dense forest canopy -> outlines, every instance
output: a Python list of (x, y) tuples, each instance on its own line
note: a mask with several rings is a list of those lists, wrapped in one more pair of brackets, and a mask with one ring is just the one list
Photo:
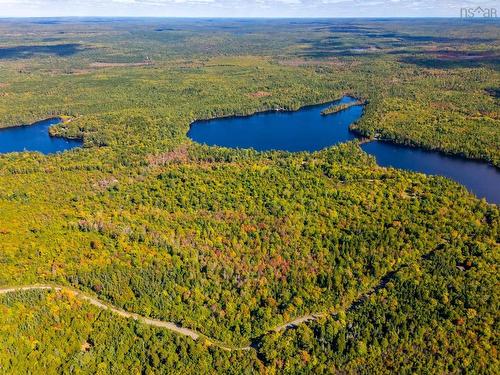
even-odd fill
[[(31, 20), (0, 20), (0, 126), (7, 127), (62, 115), (67, 121), (50, 129), (53, 135), (83, 139), (85, 147), (50, 156), (26, 152), (0, 155), (0, 287), (50, 282), (76, 288), (130, 312), (177, 323), (235, 348), (252, 344), (250, 351), (230, 351), (119, 317), (60, 291), (28, 291), (0, 295), (0, 372), (95, 373), (309, 373), (388, 373), (392, 372), (493, 373), (498, 369), (498, 274), (500, 217), (498, 207), (476, 198), (463, 187), (448, 179), (381, 167), (355, 141), (313, 153), (261, 152), (203, 146), (186, 137), (191, 121), (278, 108), (296, 109), (303, 105), (330, 101), (348, 94), (367, 100), (365, 115), (352, 129), (363, 135), (483, 160), (500, 167), (499, 68), (499, 24), (494, 20), (470, 23), (453, 20), (286, 20), (64, 19), (47, 23)], [(296, 317), (321, 312), (320, 319), (272, 334), (272, 329)]]

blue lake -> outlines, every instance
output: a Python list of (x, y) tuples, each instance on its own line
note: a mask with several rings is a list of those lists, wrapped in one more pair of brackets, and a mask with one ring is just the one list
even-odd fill
[[(356, 100), (345, 96), (340, 101), (318, 105), (305, 107), (297, 111), (291, 112), (271, 111), (243, 117), (234, 117), (197, 121), (192, 124), (188, 136), (194, 141), (209, 145), (237, 148), (252, 148), (259, 151), (280, 150), (293, 152), (304, 151), (316, 151), (340, 143), (356, 139), (356, 135), (349, 131), (349, 125), (360, 119), (363, 113), (363, 106), (358, 105), (328, 116), (321, 116), (321, 111), (327, 108), (333, 103), (348, 103)], [(491, 203), (500, 204), (500, 170), (486, 163), (447, 155), (437, 152), (397, 145), (385, 142), (375, 141), (361, 145), (363, 150), (376, 158), (378, 165), (399, 168), (428, 174), (445, 176), (460, 183), (480, 198), (484, 198)]]
[[(236, 148), (252, 148), (259, 151), (274, 150), (283, 150), (295, 152), (300, 151), (316, 151), (339, 143), (349, 141), (357, 137), (348, 130), (349, 125), (360, 118), (363, 112), (363, 106), (355, 106), (331, 116), (320, 116), (321, 111), (329, 107), (332, 103), (320, 105), (309, 106), (293, 112), (274, 111), (258, 113), (252, 116), (223, 118), (211, 120), (194, 122), (191, 126), (188, 136), (193, 140), (205, 144)], [(345, 97), (335, 103), (348, 103), (356, 100), (349, 97)]]
[(59, 137), (51, 137), (48, 131), (49, 127), (62, 121), (58, 118), (54, 118), (35, 123), (31, 125), (21, 126), (0, 129), (0, 154), (3, 153), (29, 151), (37, 151), (45, 154), (49, 154), (68, 150), (82, 145), (82, 140), (72, 140)]
[(447, 155), (438, 152), (402, 146), (380, 141), (367, 143), (362, 145), (362, 149), (367, 153), (375, 156), (378, 164), (385, 167), (392, 167), (414, 171), (432, 175), (438, 175), (447, 177), (460, 183), (477, 196), (481, 198), (485, 198), (490, 203), (500, 204), (500, 169), (486, 163)]

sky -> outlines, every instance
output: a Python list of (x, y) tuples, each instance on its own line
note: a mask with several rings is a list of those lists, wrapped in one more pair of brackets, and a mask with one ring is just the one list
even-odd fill
[(48, 17), (71, 16), (110, 16), (141, 17), (145, 16), (160, 17), (459, 17), (461, 8), (466, 7), (483, 7), (500, 9), (500, 0), (0, 0), (0, 17)]

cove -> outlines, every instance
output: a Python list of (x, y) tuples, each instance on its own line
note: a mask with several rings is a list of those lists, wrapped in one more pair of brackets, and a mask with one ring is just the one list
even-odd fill
[(50, 126), (60, 123), (62, 120), (58, 118), (53, 118), (34, 123), (31, 125), (26, 125), (0, 129), (0, 154), (12, 152), (35, 151), (45, 154), (50, 154), (67, 150), (80, 146), (84, 143), (80, 140), (76, 140), (50, 136), (49, 131)]
[[(347, 96), (337, 101), (319, 105), (307, 106), (293, 112), (271, 111), (258, 113), (250, 116), (239, 116), (197, 121), (193, 122), (187, 135), (194, 141), (208, 145), (235, 148), (252, 148), (258, 151), (280, 150), (293, 152), (306, 151), (311, 152), (358, 138), (355, 134), (348, 129), (350, 125), (360, 119), (363, 114), (364, 105), (354, 105), (343, 111), (327, 116), (321, 116), (321, 112), (333, 104), (353, 103), (357, 99)], [(431, 151), (379, 141), (373, 141), (362, 145), (363, 150), (376, 158), (378, 164), (385, 167), (393, 167), (433, 175), (441, 175), (459, 182), (480, 198), (484, 198), (491, 203), (500, 204), (500, 170), (486, 163), (443, 154), (436, 151)]]

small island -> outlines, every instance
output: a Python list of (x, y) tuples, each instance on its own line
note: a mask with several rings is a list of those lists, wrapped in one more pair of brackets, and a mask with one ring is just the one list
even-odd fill
[(322, 111), (321, 114), (322, 116), (326, 116), (341, 112), (353, 106), (363, 105), (367, 104), (365, 100), (359, 100), (358, 98), (358, 100), (351, 102), (339, 104), (334, 104), (331, 106)]

